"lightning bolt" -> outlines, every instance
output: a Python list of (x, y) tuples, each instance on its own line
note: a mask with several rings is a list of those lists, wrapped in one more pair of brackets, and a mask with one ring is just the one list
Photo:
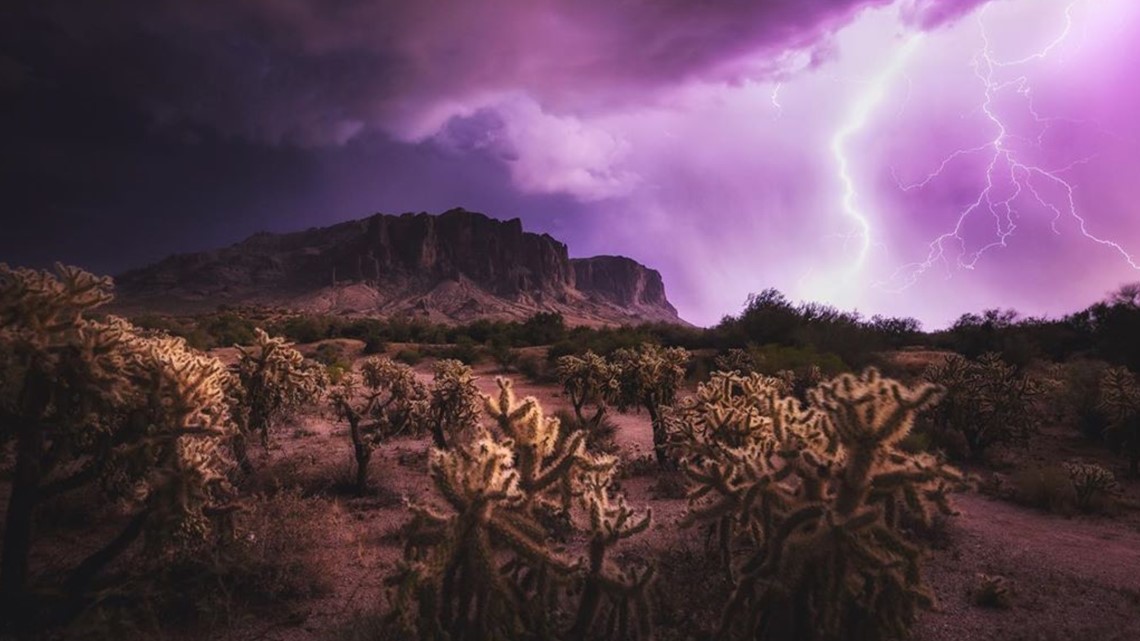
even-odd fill
[[(1032, 88), (1027, 77), (1023, 75), (1010, 80), (999, 80), (996, 72), (1047, 58), (1068, 39), (1073, 26), (1072, 12), (1081, 0), (1076, 0), (1066, 5), (1064, 25), (1056, 37), (1040, 49), (1018, 59), (1004, 61), (996, 59), (992, 50), (984, 19), (986, 7), (979, 13), (978, 20), (983, 46), (972, 62), (973, 70), (983, 89), (983, 102), (979, 108), (994, 130), (994, 137), (980, 146), (955, 150), (922, 180), (909, 184), (896, 180), (903, 191), (921, 190), (942, 176), (946, 168), (961, 158), (978, 155), (986, 158), (985, 183), (978, 195), (959, 212), (953, 228), (931, 241), (926, 259), (922, 262), (903, 265), (886, 281), (875, 285), (889, 291), (902, 292), (938, 263), (950, 267), (946, 245), (957, 245), (960, 250), (956, 258), (957, 267), (973, 270), (982, 256), (991, 250), (1005, 247), (1017, 228), (1018, 211), (1016, 204), (1023, 196), (1053, 214), (1051, 225), (1053, 232), (1059, 234), (1057, 223), (1066, 215), (1075, 221), (1082, 235), (1090, 241), (1115, 251), (1134, 269), (1140, 270), (1140, 263), (1122, 246), (1116, 242), (1093, 234), (1076, 203), (1076, 186), (1064, 176), (1070, 169), (1093, 160), (1091, 155), (1063, 166), (1050, 168), (1026, 161), (1017, 151), (1017, 142), (1026, 142), (1039, 149), (1049, 128), (1058, 122), (1082, 122), (1065, 119), (1041, 117), (1033, 103)], [(1041, 128), (1035, 139), (1015, 134), (995, 108), (994, 101), (1002, 91), (1014, 90), (1025, 99), (1027, 113)], [(976, 214), (993, 217), (994, 235), (991, 241), (970, 252), (961, 234), (965, 224)], [(1047, 185), (1061, 192), (1061, 197), (1050, 200), (1041, 191)], [(1002, 185), (1010, 187), (1008, 194), (998, 193)], [(901, 283), (892, 288), (887, 283)]]
[(776, 111), (776, 117), (778, 118), (783, 115), (783, 107), (779, 100), (779, 96), (782, 86), (781, 81), (774, 84), (771, 95), (771, 103)]
[(851, 164), (847, 156), (847, 145), (850, 139), (865, 127), (870, 116), (884, 100), (886, 92), (895, 76), (899, 74), (922, 38), (918, 33), (908, 38), (880, 74), (869, 82), (866, 90), (855, 103), (847, 118), (832, 137), (830, 148), (836, 165), (843, 194), (841, 202), (843, 213), (854, 221), (856, 230), (847, 235), (846, 241), (859, 240), (859, 250), (851, 272), (857, 271), (863, 266), (872, 245), (872, 232), (870, 219), (860, 208), (856, 184), (851, 172)]

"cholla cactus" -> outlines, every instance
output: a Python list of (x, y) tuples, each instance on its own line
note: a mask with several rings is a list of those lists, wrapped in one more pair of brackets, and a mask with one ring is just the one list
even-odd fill
[[(596, 429), (601, 423), (608, 408), (616, 399), (619, 389), (619, 373), (614, 365), (590, 350), (580, 357), (571, 355), (560, 357), (557, 363), (557, 374), (560, 384), (569, 397), (578, 422), (591, 430)], [(588, 404), (594, 406), (595, 410), (592, 416), (587, 419), (583, 412), (583, 407)]]
[(749, 374), (755, 371), (756, 365), (755, 361), (747, 350), (738, 348), (731, 348), (724, 353), (719, 355), (714, 358), (714, 365), (718, 371), (729, 373), (734, 372), (738, 374), (745, 375)]
[(63, 585), (63, 592), (74, 599), (104, 567), (122, 554), (142, 534), (156, 551), (199, 540), (212, 528), (213, 517), (227, 510), (231, 491), (225, 480), (230, 466), (220, 447), (233, 433), (226, 393), (230, 375), (218, 360), (190, 350), (182, 339), (145, 335), (123, 319), (92, 320), (86, 315), (111, 299), (111, 281), (71, 267), (56, 266), (56, 273), (0, 267), (0, 440), (16, 440), (16, 465), (8, 504), (0, 573), (0, 594), (5, 622), (16, 622), (29, 616), (27, 583), (35, 513), (43, 501), (85, 487), (100, 486), (103, 499), (128, 512), (127, 526), (113, 539), (71, 570)]
[(936, 402), (940, 390), (929, 384), (910, 389), (869, 369), (860, 376), (846, 375), (819, 385), (811, 394), (808, 408), (786, 394), (776, 380), (755, 375), (747, 377), (720, 373), (698, 388), (697, 397), (682, 404), (671, 422), (677, 427), (675, 446), (682, 453), (683, 469), (691, 483), (689, 523), (707, 523), (718, 532), (723, 553), (732, 570), (735, 588), (721, 621), (720, 638), (869, 639), (903, 635), (915, 619), (916, 608), (933, 602), (921, 580), (919, 547), (905, 536), (905, 523), (929, 521), (935, 511), (950, 512), (946, 494), (961, 481), (958, 473), (931, 457), (908, 455), (895, 446), (910, 431), (916, 414)]
[(1099, 465), (1079, 462), (1066, 462), (1061, 465), (1067, 473), (1074, 488), (1078, 510), (1087, 511), (1092, 507), (1092, 499), (1097, 495), (1112, 495), (1119, 489), (1115, 477), (1111, 471)]
[(1133, 477), (1140, 476), (1140, 388), (1133, 373), (1122, 367), (1112, 367), (1105, 371), (1101, 379), (1098, 409), (1110, 422), (1105, 432), (1107, 437), (1128, 456), (1130, 473)]
[(561, 490), (561, 503), (564, 510), (569, 508), (571, 497), (572, 468), (584, 460), (585, 432), (579, 431), (564, 435), (558, 419), (545, 416), (537, 400), (530, 396), (520, 402), (516, 401), (511, 380), (499, 377), (495, 380), (499, 388), (498, 397), (486, 396), (484, 400), (485, 411), (495, 422), (502, 434), (506, 436), (515, 452), (515, 467), (519, 476), (519, 483), (530, 502), (541, 501), (555, 489)]
[(990, 446), (1002, 443), (1024, 442), (1035, 430), (1040, 417), (1038, 402), (1042, 392), (1041, 386), (1035, 379), (1017, 372), (1016, 368), (1004, 362), (997, 354), (987, 353), (974, 362), (959, 355), (951, 355), (941, 362), (928, 367), (922, 378), (945, 388), (944, 399), (930, 415), (935, 429), (943, 433), (958, 433), (964, 439), (971, 455), (978, 457)]
[(359, 376), (351, 373), (345, 376), (340, 386), (331, 395), (330, 399), (339, 418), (348, 422), (356, 463), (356, 488), (359, 493), (367, 491), (368, 467), (373, 449), (385, 438), (404, 432), (418, 429), (426, 419), (428, 398), (426, 388), (416, 378), (411, 368), (388, 359), (372, 357), (363, 362)]
[(447, 447), (449, 433), (453, 438), (470, 439), (477, 431), (482, 401), (482, 396), (477, 387), (471, 368), (456, 359), (441, 359), (434, 364), (434, 373), (433, 384), (430, 392), (429, 419), (435, 446), (441, 449)]
[(234, 454), (244, 471), (252, 471), (246, 445), (246, 438), (255, 432), (259, 436), (263, 446), (268, 448), (270, 430), (283, 415), (300, 406), (317, 400), (327, 384), (325, 369), (316, 363), (308, 361), (283, 338), (271, 336), (260, 328), (255, 328), (255, 345), (251, 348), (237, 346), (241, 354), (235, 367), (237, 384), (233, 388), (235, 419), (240, 431), (234, 440)]
[(648, 410), (652, 425), (655, 453), (660, 466), (665, 467), (669, 464), (667, 449), (667, 429), (664, 418), (664, 411), (674, 403), (679, 388), (684, 379), (686, 365), (690, 357), (689, 351), (679, 347), (665, 348), (650, 344), (642, 344), (637, 350), (619, 349), (611, 356), (619, 374), (619, 392), (616, 405), (622, 410), (639, 407)]
[[(416, 506), (408, 534), (404, 563), (388, 583), (395, 588), (393, 615), (407, 631), (422, 639), (558, 639), (599, 638), (641, 631), (647, 622), (646, 595), (652, 572), (624, 572), (607, 559), (607, 551), (615, 544), (647, 529), (649, 516), (637, 520), (621, 499), (610, 496), (615, 459), (585, 455), (582, 432), (562, 436), (557, 419), (547, 419), (533, 397), (517, 402), (509, 380), (498, 379), (500, 394), (486, 398), (485, 408), (499, 430), (481, 429), (481, 436), (432, 453), (429, 463), (431, 478), (448, 511)], [(550, 549), (551, 530), (541, 512), (561, 494), (564, 508), (585, 511), (591, 543), (588, 558), (576, 559)]]

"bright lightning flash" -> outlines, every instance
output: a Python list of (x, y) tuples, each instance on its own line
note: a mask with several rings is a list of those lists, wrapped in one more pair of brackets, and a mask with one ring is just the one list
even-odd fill
[(871, 114), (881, 104), (892, 81), (902, 70), (906, 62), (919, 43), (921, 36), (917, 34), (911, 36), (899, 49), (887, 67), (875, 78), (871, 80), (865, 93), (861, 95), (845, 121), (832, 137), (830, 148), (838, 169), (839, 179), (843, 190), (842, 205), (843, 213), (854, 221), (856, 230), (847, 236), (847, 240), (856, 239), (860, 242), (857, 257), (851, 271), (852, 274), (863, 267), (872, 244), (871, 222), (866, 214), (860, 209), (859, 198), (847, 153), (848, 140), (865, 127)]
[[(902, 283), (888, 289), (885, 282), (877, 285), (891, 291), (902, 291), (914, 284), (923, 274), (937, 263), (948, 265), (947, 244), (956, 245), (961, 249), (955, 261), (959, 268), (973, 269), (988, 250), (1006, 246), (1017, 227), (1017, 202), (1023, 195), (1053, 214), (1053, 232), (1059, 233), (1056, 223), (1066, 215), (1075, 221), (1084, 237), (1116, 252), (1134, 269), (1140, 270), (1140, 263), (1120, 244), (1093, 234), (1076, 204), (1075, 185), (1064, 177), (1065, 172), (1092, 159), (1083, 158), (1061, 167), (1047, 168), (1027, 161), (1017, 151), (1019, 141), (1039, 147), (1046, 132), (1058, 120), (1040, 116), (1034, 107), (1029, 79), (1023, 75), (1011, 80), (998, 80), (997, 71), (1045, 59), (1068, 38), (1072, 27), (1072, 11), (1080, 0), (1069, 3), (1065, 12), (1066, 22), (1059, 35), (1042, 48), (1017, 60), (1001, 61), (994, 58), (984, 20), (985, 8), (978, 16), (983, 46), (972, 62), (974, 71), (984, 90), (981, 111), (994, 128), (994, 136), (988, 143), (972, 148), (955, 150), (942, 161), (937, 168), (922, 180), (908, 185), (898, 184), (903, 191), (921, 190), (940, 177), (949, 165), (960, 158), (980, 154), (987, 158), (984, 186), (978, 194), (959, 214), (953, 229), (935, 238), (929, 245), (929, 252), (924, 262), (901, 266), (888, 282)], [(1011, 127), (996, 110), (994, 102), (1001, 92), (1013, 89), (1024, 98), (1028, 115), (1043, 128), (1035, 140), (1012, 133)], [(961, 234), (967, 221), (977, 213), (989, 214), (994, 220), (995, 235), (992, 240), (976, 250), (969, 251)], [(1047, 185), (1064, 194), (1056, 199), (1048, 199), (1041, 191)], [(1011, 186), (1009, 193), (1001, 194), (998, 188), (1003, 185)]]

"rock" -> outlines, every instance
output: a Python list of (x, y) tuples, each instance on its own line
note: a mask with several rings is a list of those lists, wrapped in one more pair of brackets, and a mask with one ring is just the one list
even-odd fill
[(683, 323), (666, 297), (660, 273), (619, 255), (570, 260), (566, 245), (548, 235), (525, 232), (519, 219), (502, 221), (460, 208), (435, 216), (427, 214), (377, 215), (322, 228), (284, 234), (258, 233), (239, 243), (222, 249), (175, 256), (116, 277), (120, 308), (179, 313), (210, 311), (220, 303), (287, 307), (301, 311), (344, 313), (350, 308), (358, 313), (383, 316), (417, 312), (437, 320), (466, 322), (476, 318), (521, 319), (541, 311), (560, 312), (573, 324), (606, 324), (651, 321)]

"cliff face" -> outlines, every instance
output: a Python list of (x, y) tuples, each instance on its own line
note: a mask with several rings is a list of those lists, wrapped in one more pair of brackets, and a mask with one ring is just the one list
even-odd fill
[(171, 257), (156, 264), (126, 273), (115, 279), (125, 307), (175, 311), (209, 310), (221, 303), (269, 305), (312, 311), (389, 315), (414, 314), (440, 321), (466, 321), (478, 317), (523, 318), (539, 311), (558, 311), (572, 321), (591, 324), (649, 321), (681, 322), (665, 296), (660, 274), (625, 257), (569, 259), (566, 245), (547, 235), (524, 232), (520, 220), (501, 221), (457, 208), (435, 217), (427, 214), (383, 215), (290, 234), (259, 234), (225, 249)]
[(599, 256), (590, 258), (574, 259), (570, 262), (574, 268), (576, 288), (605, 301), (628, 308), (636, 308), (643, 307), (669, 310), (676, 315), (676, 311), (666, 298), (664, 286), (660, 273), (626, 257), (618, 256)]

